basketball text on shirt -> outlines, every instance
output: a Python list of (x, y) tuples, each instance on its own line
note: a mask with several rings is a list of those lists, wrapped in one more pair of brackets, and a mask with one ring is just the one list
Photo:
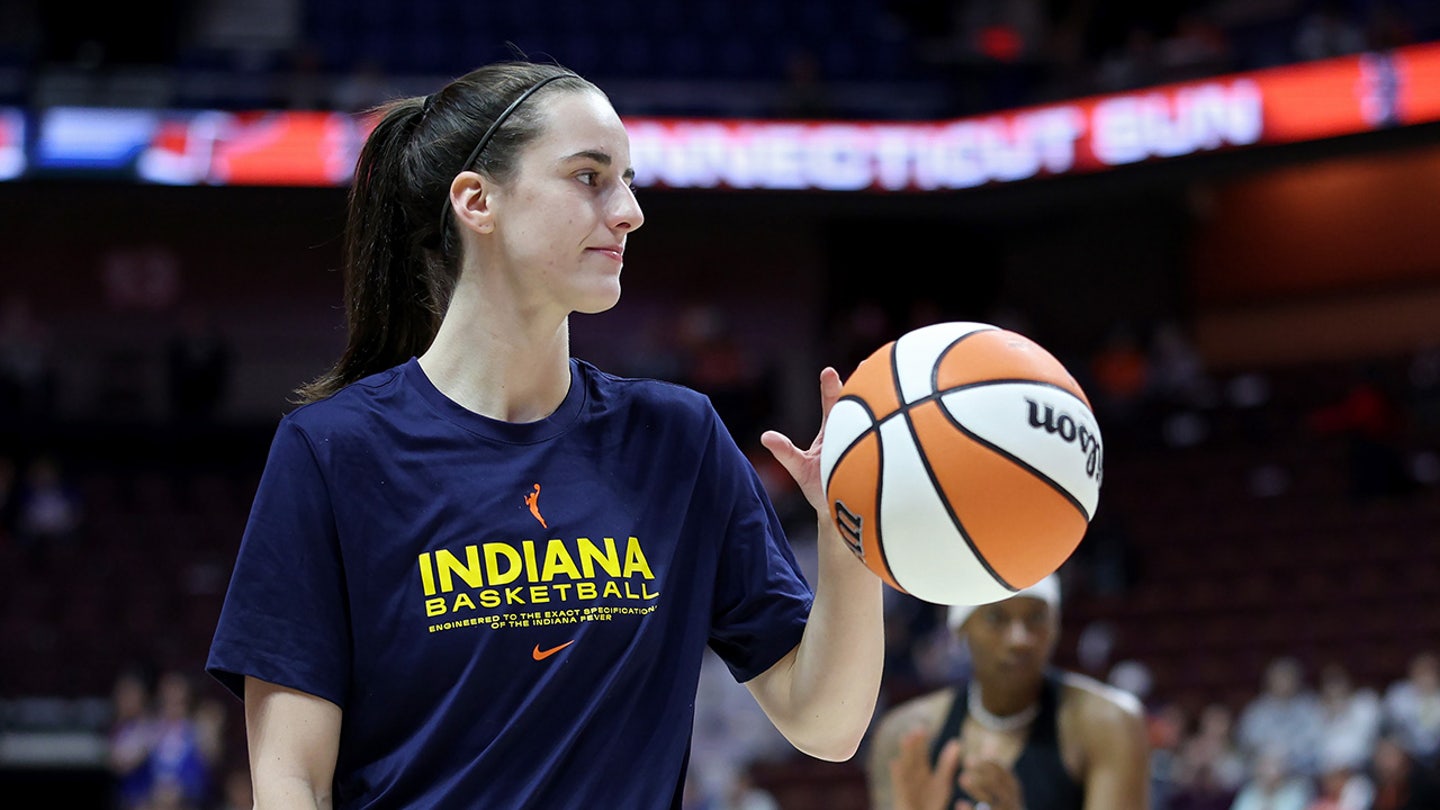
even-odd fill
[(468, 610), (506, 606), (613, 599), (649, 601), (661, 595), (648, 589), (655, 578), (638, 537), (630, 536), (621, 552), (614, 537), (605, 537), (599, 543), (587, 537), (543, 541), (523, 540), (517, 545), (505, 541), (468, 544), (457, 553), (445, 548), (419, 554), (418, 568), (427, 618)]

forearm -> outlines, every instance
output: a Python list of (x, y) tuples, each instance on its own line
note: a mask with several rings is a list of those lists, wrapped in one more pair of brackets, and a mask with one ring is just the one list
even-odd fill
[(828, 366), (820, 373), (822, 428), (809, 449), (801, 452), (787, 437), (775, 431), (766, 431), (760, 439), (796, 481), (819, 516), (818, 548), (819, 562), (814, 602), (800, 643), (778, 663), (747, 684), (776, 727), (799, 749), (819, 759), (842, 761), (853, 757), (868, 729), (877, 702), (883, 667), (884, 643), (882, 581), (850, 553), (830, 519), (821, 480), (820, 459), (825, 420), (843, 388), (837, 372)]
[(794, 655), (789, 672), (790, 738), (801, 749), (821, 759), (844, 760), (853, 756), (869, 726), (876, 704), (882, 676), (884, 646), (882, 582), (847, 549), (828, 517), (821, 520), (818, 540), (819, 566), (814, 604), (801, 642)]

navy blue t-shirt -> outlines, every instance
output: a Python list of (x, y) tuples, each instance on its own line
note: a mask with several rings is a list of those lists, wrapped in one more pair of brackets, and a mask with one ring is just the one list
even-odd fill
[(665, 382), (617, 378), (573, 359), (570, 391), (554, 415), (534, 423), (503, 423), (470, 412), (439, 393), (414, 359), (289, 414), (278, 428), (247, 526), (206, 669), (239, 696), (247, 675), (322, 697), (344, 710), (334, 788), (336, 808), (679, 808), (702, 654), (708, 642), (741, 682), (762, 673), (798, 644), (813, 598), (760, 481), (703, 395)]

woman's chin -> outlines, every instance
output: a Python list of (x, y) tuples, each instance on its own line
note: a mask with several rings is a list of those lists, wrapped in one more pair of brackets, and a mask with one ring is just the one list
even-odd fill
[(603, 290), (594, 290), (585, 295), (576, 307), (574, 311), (584, 314), (597, 314), (605, 312), (613, 308), (619, 302), (621, 289), (617, 279), (613, 287)]

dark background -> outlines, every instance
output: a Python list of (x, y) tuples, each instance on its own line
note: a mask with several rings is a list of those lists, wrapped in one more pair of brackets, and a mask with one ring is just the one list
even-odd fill
[[(1243, 708), (1271, 659), (1294, 654), (1312, 675), (1325, 662), (1343, 662), (1359, 685), (1384, 693), (1418, 653), (1440, 648), (1440, 474), (1435, 353), (1440, 345), (1440, 137), (1429, 126), (962, 192), (894, 195), (640, 190), (648, 224), (630, 243), (622, 303), (610, 313), (573, 320), (575, 353), (616, 371), (676, 378), (712, 395), (747, 451), (768, 426), (806, 437), (815, 429), (815, 373), (827, 363), (846, 373), (869, 352), (912, 327), (942, 319), (988, 320), (1026, 332), (1061, 358), (1093, 396), (1108, 440), (1106, 482), (1095, 526), (1066, 570), (1064, 630), (1056, 662), (1105, 680), (1122, 660), (1144, 665), (1157, 742), (1178, 710), (1184, 728), (1207, 703)], [(9, 387), (0, 426), (0, 454), (20, 471), (53, 457), (83, 504), (84, 526), (44, 561), (32, 560), (12, 525), (0, 537), (0, 733), (106, 732), (111, 685), (127, 665), (193, 673), (199, 699), (219, 700), (229, 716), (221, 772), (244, 767), (239, 708), (199, 673), (270, 434), (294, 387), (323, 370), (343, 346), (339, 252), (344, 189), (159, 188), (77, 178), (0, 183), (0, 296), (7, 348), (43, 371), (35, 388)], [(216, 26), (219, 5), (175, 1), (82, 13), (57, 4), (6, 4), (0, 55), (0, 104), (37, 108), (63, 103), (344, 108), (373, 70), (390, 92), (428, 92), (447, 76), (506, 53), (505, 40), (576, 66), (611, 92), (622, 114), (821, 115), (866, 119), (955, 117), (1018, 104), (1302, 60), (1296, 34), (1319, 4), (1279, 3), (1274, 14), (1214, 23), (1227, 47), (1205, 61), (1158, 63), (1146, 46), (1178, 40), (1188, 10), (1225, 21), (1221, 4), (1036, 4), (1048, 24), (1032, 39), (1005, 3), (586, 4), (565, 2), (552, 17), (501, 4), (275, 3), (271, 24)], [(1149, 373), (1158, 374), (1157, 333), (1173, 327), (1200, 360), (1200, 391), (1110, 394), (1099, 365), (1126, 335)], [(760, 773), (786, 807), (864, 807), (859, 762), (823, 766), (797, 758)], [(933, 642), (939, 611), (897, 596), (885, 703), (937, 685), (919, 652)], [(209, 323), (229, 362), (178, 399), (166, 364), (168, 341), (188, 322)], [(6, 787), (74, 790), (81, 804), (103, 807), (109, 783), (97, 763), (71, 770), (23, 764), (4, 769)], [(1428, 5), (1351, 3), (1340, 8), (1369, 48), (1400, 44), (1375, 20), (1382, 5), (1406, 16), (1410, 42), (1434, 37), (1436, 17)], [(1383, 394), (1393, 419), (1379, 436), (1348, 430), (1343, 404), (1364, 383)], [(782, 483), (773, 494), (801, 544), (809, 518)], [(1081, 653), (1082, 633), (1109, 628), (1114, 642), (1098, 657)]]

